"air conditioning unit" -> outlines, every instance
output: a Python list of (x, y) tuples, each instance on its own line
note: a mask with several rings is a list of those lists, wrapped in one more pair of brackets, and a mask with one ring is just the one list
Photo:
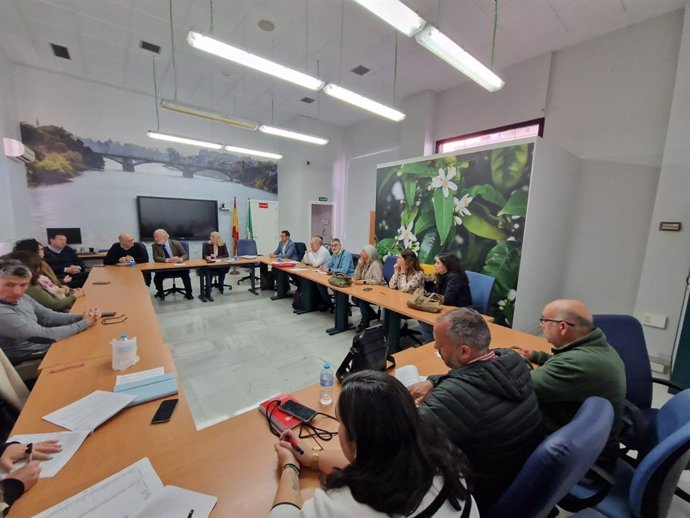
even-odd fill
[(3, 138), (5, 156), (21, 163), (27, 164), (36, 161), (35, 153), (21, 142), (10, 138)]

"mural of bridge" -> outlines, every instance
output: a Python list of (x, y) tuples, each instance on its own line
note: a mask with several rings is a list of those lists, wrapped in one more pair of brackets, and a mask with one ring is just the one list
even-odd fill
[(204, 171), (211, 171), (220, 173), (227, 177), (230, 181), (236, 176), (226, 168), (218, 166), (175, 162), (167, 160), (151, 158), (141, 158), (116, 154), (95, 152), (99, 156), (115, 161), (121, 165), (123, 172), (135, 172), (135, 167), (144, 164), (156, 163), (163, 164), (169, 168), (181, 171), (184, 178), (191, 178), (197, 173)]

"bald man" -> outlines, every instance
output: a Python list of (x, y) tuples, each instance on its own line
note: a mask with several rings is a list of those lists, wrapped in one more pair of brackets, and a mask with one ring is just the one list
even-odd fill
[(544, 307), (539, 322), (545, 338), (552, 346), (552, 354), (519, 350), (528, 360), (539, 365), (531, 374), (539, 405), (544, 417), (545, 429), (550, 433), (570, 422), (584, 400), (591, 396), (599, 396), (607, 399), (612, 403), (615, 414), (613, 430), (604, 450), (598, 460), (598, 464), (610, 471), (614, 468), (618, 452), (618, 438), (622, 425), (623, 404), (626, 393), (626, 381), (624, 364), (615, 350), (608, 344), (605, 334), (598, 328), (594, 328), (592, 314), (584, 303), (574, 300), (555, 300)]
[[(149, 262), (149, 256), (146, 248), (144, 244), (139, 242), (135, 242), (134, 235), (125, 232), (118, 235), (118, 241), (111, 246), (102, 262), (106, 265), (115, 265), (121, 263), (127, 264), (133, 260), (137, 263), (145, 263)], [(150, 272), (142, 272), (147, 286), (151, 284), (151, 276)]]

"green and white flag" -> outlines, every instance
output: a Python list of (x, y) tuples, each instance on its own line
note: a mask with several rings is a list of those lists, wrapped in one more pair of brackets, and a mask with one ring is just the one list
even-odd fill
[(253, 234), (253, 230), (251, 212), (251, 201), (252, 200), (248, 199), (247, 206), (248, 213), (247, 214), (247, 239), (254, 239)]

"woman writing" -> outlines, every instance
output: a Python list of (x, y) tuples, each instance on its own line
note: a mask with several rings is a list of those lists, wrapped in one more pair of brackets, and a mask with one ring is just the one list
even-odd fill
[[(336, 411), (340, 424), (338, 431), (341, 450), (310, 451), (306, 443), (289, 430), (282, 434), (280, 442), (275, 445), (281, 475), (270, 518), (310, 517), (350, 518), (381, 518), (389, 516), (410, 516), (479, 518), (476, 506), (465, 486), (463, 472), (464, 458), (442, 433), (420, 418), (412, 397), (401, 383), (393, 377), (378, 371), (361, 371), (347, 377), (343, 383)], [(316, 469), (325, 474), (321, 489), (317, 489), (313, 498), (303, 503), (299, 483), (300, 469)], [(299, 447), (304, 453), (291, 446), (290, 442)]]
[[(226, 245), (222, 239), (219, 232), (215, 231), (210, 233), (209, 240), (202, 245), (202, 255), (205, 260), (210, 261), (215, 261), (216, 259), (229, 257), (229, 253)], [(203, 268), (201, 274), (205, 276), (204, 290), (199, 297), (202, 302), (214, 302), (211, 292), (212, 290), (212, 275), (218, 275), (217, 288), (222, 295), (224, 289), (224, 279), (229, 270), (229, 267), (219, 268)]]
[(394, 267), (394, 273), (389, 282), (389, 287), (407, 293), (412, 293), (418, 288), (424, 286), (424, 278), (419, 261), (415, 253), (410, 250), (403, 250), (399, 255)]
[[(354, 285), (380, 285), (384, 283), (382, 266), (379, 260), (377, 251), (374, 246), (368, 244), (363, 246), (360, 255), (354, 274), (353, 281)], [(354, 304), (358, 305), (361, 315), (361, 320), (357, 328), (358, 333), (369, 327), (371, 320), (377, 317), (370, 304), (364, 300), (355, 297), (351, 298)]]

